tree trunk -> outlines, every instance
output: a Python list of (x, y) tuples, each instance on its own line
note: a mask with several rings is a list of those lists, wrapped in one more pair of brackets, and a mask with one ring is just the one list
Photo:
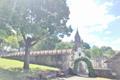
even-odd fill
[(29, 48), (30, 48), (28, 44), (30, 42), (26, 42), (25, 46), (25, 50), (24, 61), (24, 66), (23, 67), (24, 71), (29, 71), (29, 58), (30, 52)]
[(24, 36), (23, 36), (25, 44), (25, 51), (24, 60), (24, 64), (23, 68), (25, 72), (28, 72), (29, 70), (29, 58), (30, 52), (30, 48), (38, 42), (36, 40), (33, 44), (32, 41), (33, 43), (33, 38), (29, 37), (26, 38), (26, 40)]

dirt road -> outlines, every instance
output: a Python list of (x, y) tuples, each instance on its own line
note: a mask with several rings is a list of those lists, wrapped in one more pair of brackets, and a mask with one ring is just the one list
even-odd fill
[(62, 80), (110, 80), (112, 79), (100, 78), (87, 78), (75, 76), (67, 78), (61, 79)]

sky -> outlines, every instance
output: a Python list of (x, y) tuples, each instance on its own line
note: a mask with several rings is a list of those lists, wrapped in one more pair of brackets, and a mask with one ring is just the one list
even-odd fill
[(113, 48), (115, 50), (120, 50), (120, 18), (120, 0), (68, 0), (67, 2), (70, 10), (70, 14), (69, 16), (70, 18), (67, 24), (67, 25), (71, 25), (73, 29), (73, 31), (70, 37), (66, 37), (62, 40), (65, 41), (69, 41), (74, 40), (74, 36), (77, 29), (78, 29), (80, 35), (82, 40), (85, 42), (89, 43), (91, 45), (95, 45), (99, 47), (104, 46), (109, 46)]

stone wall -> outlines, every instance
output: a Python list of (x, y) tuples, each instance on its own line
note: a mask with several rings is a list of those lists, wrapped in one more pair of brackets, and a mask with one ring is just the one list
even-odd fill
[(112, 73), (112, 71), (108, 69), (95, 69), (96, 78), (97, 77), (101, 77), (114, 79), (116, 78)]
[[(44, 55), (34, 56), (30, 56), (30, 63), (44, 65), (56, 67), (63, 69), (68, 69), (70, 64), (69, 61), (70, 63), (69, 59), (70, 61), (71, 56), (67, 54), (66, 55), (64, 54), (61, 54), (57, 55)], [(12, 56), (10, 57), (6, 57), (9, 58), (14, 59), (22, 61), (24, 60), (24, 56)]]
[(120, 79), (120, 59), (116, 59), (118, 60), (113, 60), (113, 61), (108, 63), (109, 70), (110, 68), (111, 70), (115, 76), (119, 79)]

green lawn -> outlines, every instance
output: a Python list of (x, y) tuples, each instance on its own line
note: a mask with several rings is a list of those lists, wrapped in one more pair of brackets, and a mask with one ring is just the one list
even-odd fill
[(30, 64), (30, 67), (31, 69), (29, 73), (25, 73), (22, 71), (23, 63), (23, 62), (15, 60), (6, 59), (2, 58), (0, 58), (0, 80), (27, 80), (25, 78), (27, 77), (25, 76), (35, 75), (36, 72), (41, 71), (49, 71), (53, 70), (51, 71), (58, 70), (57, 68), (49, 67), (40, 65)]

